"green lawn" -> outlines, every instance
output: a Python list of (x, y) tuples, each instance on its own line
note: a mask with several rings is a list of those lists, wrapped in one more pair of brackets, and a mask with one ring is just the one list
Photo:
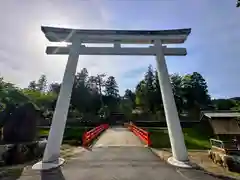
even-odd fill
[[(64, 142), (62, 143), (76, 144), (80, 144), (81, 142), (83, 133), (93, 128), (91, 127), (73, 127), (71, 128), (66, 128), (64, 134), (63, 140)], [(44, 136), (48, 136), (49, 132), (50, 129), (44, 128), (40, 128), (38, 129), (39, 135), (40, 137)]]
[[(184, 128), (183, 131), (186, 145), (188, 149), (209, 149), (210, 147), (209, 141), (209, 137), (203, 133), (202, 133), (196, 129), (192, 128)], [(148, 132), (150, 132), (150, 136), (152, 144), (152, 147), (157, 148), (169, 148), (171, 147), (168, 134), (167, 132), (163, 130), (159, 130), (148, 128)]]
[(39, 128), (38, 131), (39, 136), (48, 136), (49, 132), (50, 129), (43, 128)]

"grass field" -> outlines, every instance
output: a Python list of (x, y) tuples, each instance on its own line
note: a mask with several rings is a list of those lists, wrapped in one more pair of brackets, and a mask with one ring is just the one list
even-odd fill
[[(184, 128), (183, 131), (186, 145), (188, 149), (209, 149), (210, 147), (209, 141), (209, 137), (205, 134), (200, 131), (196, 128)], [(150, 136), (152, 144), (152, 147), (157, 148), (169, 148), (171, 147), (169, 137), (167, 131), (162, 129), (154, 128), (146, 128), (147, 131), (150, 132)], [(69, 128), (66, 128), (64, 134), (63, 143), (81, 144), (81, 141), (83, 133), (93, 128), (91, 127), (73, 127)], [(40, 137), (44, 136), (48, 136), (49, 132), (49, 128), (39, 128), (39, 135)]]
[[(183, 130), (185, 142), (188, 149), (209, 149), (210, 147), (209, 141), (209, 137), (203, 133), (202, 134), (199, 130), (192, 128), (184, 128)], [(171, 147), (169, 138), (168, 134), (166, 130), (158, 129), (160, 130), (148, 128), (148, 132), (150, 132), (150, 136), (152, 144), (152, 147), (157, 148), (169, 148)]]
[[(74, 145), (74, 144), (78, 145), (76, 144), (81, 144), (82, 140), (82, 137), (83, 133), (93, 128), (91, 127), (73, 127), (69, 128), (66, 128), (64, 132), (63, 143), (67, 143), (68, 145), (68, 143)], [(48, 128), (39, 128), (38, 131), (39, 137), (47, 137), (49, 133), (50, 129)]]

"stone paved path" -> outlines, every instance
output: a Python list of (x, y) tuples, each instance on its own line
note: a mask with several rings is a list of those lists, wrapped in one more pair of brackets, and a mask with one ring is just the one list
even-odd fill
[(126, 129), (120, 128), (111, 128), (102, 135), (97, 143), (93, 147), (92, 151), (83, 151), (76, 157), (69, 160), (60, 168), (49, 171), (42, 172), (27, 170), (30, 172), (24, 172), (20, 178), (20, 180), (90, 180), (204, 180), (213, 180), (214, 178), (205, 174), (201, 171), (177, 168), (169, 165), (165, 162), (160, 160), (150, 149), (145, 147), (139, 140)]

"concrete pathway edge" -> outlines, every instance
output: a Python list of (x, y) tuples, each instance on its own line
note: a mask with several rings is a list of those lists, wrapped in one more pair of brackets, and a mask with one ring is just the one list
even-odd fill
[(169, 154), (168, 152), (166, 156), (163, 152), (163, 151), (158, 150), (160, 149), (150, 148), (152, 147), (148, 148), (157, 156), (162, 160), (167, 162), (169, 164), (180, 168), (184, 168), (188, 169), (192, 168), (196, 169), (200, 169), (200, 168), (197, 164), (190, 162), (192, 161), (184, 162), (179, 162), (172, 157), (170, 151)]

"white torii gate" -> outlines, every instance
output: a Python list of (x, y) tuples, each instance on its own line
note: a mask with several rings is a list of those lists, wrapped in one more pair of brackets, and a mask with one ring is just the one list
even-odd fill
[[(178, 166), (185, 167), (189, 167), (188, 162), (188, 157), (183, 135), (175, 102), (164, 56), (184, 56), (187, 54), (185, 48), (168, 48), (162, 44), (171, 44), (184, 43), (191, 31), (191, 29), (164, 30), (160, 31), (116, 30), (81, 30), (60, 28), (48, 27), (40, 27), (48, 40), (52, 42), (67, 42), (72, 44), (66, 47), (47, 47), (46, 52), (48, 54), (59, 55), (69, 55), (59, 95), (53, 117), (47, 144), (44, 153), (43, 160), (34, 165), (33, 169), (43, 170), (57, 167), (64, 163), (64, 159), (60, 158), (60, 148), (62, 141), (67, 117), (70, 101), (79, 55), (147, 55), (156, 56), (158, 74), (164, 108), (172, 150), (173, 156), (168, 159), (168, 163)], [(141, 47), (127, 48), (121, 47), (121, 44), (152, 44), (148, 47), (140, 48)], [(93, 43), (113, 44), (113, 47), (87, 47), (84, 43)]]

